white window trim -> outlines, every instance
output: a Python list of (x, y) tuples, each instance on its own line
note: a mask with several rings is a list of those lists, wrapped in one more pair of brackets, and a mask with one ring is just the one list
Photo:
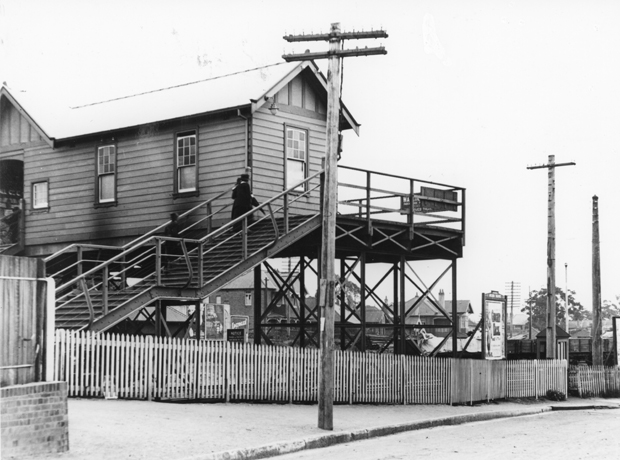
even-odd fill
[[(177, 193), (185, 193), (196, 192), (198, 188), (197, 185), (198, 180), (197, 176), (198, 160), (198, 139), (196, 130), (179, 133), (175, 136), (175, 172)], [(179, 140), (188, 138), (194, 138), (194, 162), (190, 164), (179, 165)], [(195, 167), (195, 172), (193, 186), (186, 188), (181, 188), (181, 170), (188, 167)]]
[[(305, 128), (300, 128), (295, 126), (285, 125), (284, 140), (285, 177), (284, 186), (284, 190), (290, 188), (288, 177), (288, 171), (289, 161), (295, 162), (303, 164), (303, 180), (307, 178), (309, 173), (309, 169), (308, 165), (309, 161), (309, 130)], [(293, 158), (289, 157), (288, 136), (289, 130), (301, 132), (305, 133), (304, 157), (303, 159)], [(295, 188), (294, 191), (304, 192), (307, 188), (307, 184)]]
[[(116, 152), (117, 152), (115, 144), (109, 144), (105, 145), (97, 146), (97, 156), (96, 160), (97, 162), (96, 166), (97, 170), (97, 203), (103, 204), (110, 203), (115, 203), (117, 198), (117, 192), (116, 187), (117, 175), (116, 177), (117, 169), (117, 157)], [(99, 172), (100, 165), (99, 160), (101, 151), (106, 148), (113, 148), (111, 155), (113, 157), (114, 169), (112, 172)], [(106, 199), (102, 199), (101, 195), (102, 191), (101, 182), (101, 177), (110, 175), (113, 176), (113, 197)]]
[[(34, 182), (33, 181), (31, 191), (32, 189), (32, 198), (31, 200), (33, 209), (45, 209), (49, 208), (49, 180), (44, 180), (40, 181)], [(39, 184), (45, 184), (45, 203), (37, 203), (37, 195), (35, 190)]]

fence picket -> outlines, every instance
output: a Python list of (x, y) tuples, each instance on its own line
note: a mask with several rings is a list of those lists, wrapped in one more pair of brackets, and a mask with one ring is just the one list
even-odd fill
[[(118, 334), (58, 331), (55, 338), (57, 363), (54, 370), (58, 379), (67, 381), (70, 396), (95, 396), (115, 393), (119, 398), (153, 399), (186, 399), (199, 398), (233, 400), (312, 402), (317, 401), (319, 349), (288, 348), (159, 337), (135, 337)], [(385, 355), (336, 350), (334, 354), (334, 402), (390, 404), (439, 404), (469, 402), (507, 397), (539, 397), (551, 389), (568, 392), (566, 361), (557, 360), (505, 362)], [(620, 390), (620, 373), (603, 368), (571, 369), (571, 379), (582, 394), (606, 393)]]

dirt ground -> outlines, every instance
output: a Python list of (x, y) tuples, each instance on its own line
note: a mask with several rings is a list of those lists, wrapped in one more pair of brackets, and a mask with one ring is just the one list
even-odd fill
[(334, 446), (318, 450), (311, 450), (275, 457), (280, 460), (320, 460), (327, 459), (350, 460), (404, 460), (413, 459), (470, 460), (493, 459), (532, 459), (542, 456), (547, 460), (562, 459), (620, 459), (620, 410), (581, 410), (577, 411), (556, 411), (535, 415), (486, 421), (457, 426), (445, 426)]
[[(160, 460), (195, 459), (210, 453), (269, 444), (277, 442), (297, 440), (329, 433), (317, 427), (318, 409), (316, 405), (293, 405), (226, 403), (167, 403), (129, 400), (73, 399), (69, 399), (69, 434), (70, 452), (37, 458), (105, 460), (139, 459)], [(372, 405), (334, 405), (334, 433), (486, 411), (515, 410), (533, 405), (550, 405), (546, 400), (525, 400), (465, 406), (431, 405), (386, 406)], [(581, 403), (585, 400), (574, 399), (561, 404)]]

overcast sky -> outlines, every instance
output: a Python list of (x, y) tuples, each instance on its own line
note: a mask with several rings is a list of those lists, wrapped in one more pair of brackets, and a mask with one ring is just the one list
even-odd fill
[[(344, 66), (343, 99), (361, 125), (360, 137), (346, 133), (343, 164), (467, 187), (467, 246), (458, 266), (458, 298), (471, 300), (478, 310), (481, 292), (503, 291), (507, 281), (519, 282), (525, 299), (527, 290), (546, 287), (547, 201), (547, 170), (526, 170), (527, 165), (544, 164), (552, 154), (558, 163), (574, 161), (577, 165), (556, 169), (557, 285), (564, 288), (564, 263), (568, 264), (568, 285), (588, 309), (592, 301), (592, 195), (599, 196), (601, 244), (602, 297), (611, 300), (620, 294), (619, 191), (620, 152), (620, 3), (616, 1), (408, 1), (404, 0), (346, 1), (132, 1), (0, 0), (0, 77), (11, 89), (41, 92), (50, 103), (75, 104), (129, 94), (282, 61), (281, 54), (326, 49), (327, 44), (287, 43), (281, 37), (288, 33), (328, 32), (331, 22), (340, 22), (343, 31), (384, 28), (390, 37), (379, 41), (366, 40), (349, 46), (386, 46), (388, 55), (346, 59)], [(449, 279), (444, 288), (450, 296)]]

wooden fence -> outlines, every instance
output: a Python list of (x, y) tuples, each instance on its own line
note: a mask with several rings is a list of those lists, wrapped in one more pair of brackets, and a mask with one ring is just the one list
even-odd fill
[(569, 375), (569, 393), (582, 397), (593, 397), (597, 396), (608, 397), (620, 397), (620, 367), (592, 366), (579, 365), (575, 366), (570, 366)]
[(44, 278), (44, 262), (36, 259), (0, 255), (0, 332), (0, 387), (36, 382), (43, 380), (43, 368), (46, 349), (46, 327), (47, 283)]
[[(319, 350), (168, 338), (59, 331), (56, 335), (55, 359), (57, 380), (67, 380), (69, 396), (101, 396), (138, 399), (189, 399), (284, 402), (316, 402), (318, 397)], [(452, 404), (512, 397), (542, 397), (548, 389), (567, 391), (567, 376), (566, 361), (487, 361), (370, 354), (334, 351), (334, 402), (339, 403), (407, 404)]]

